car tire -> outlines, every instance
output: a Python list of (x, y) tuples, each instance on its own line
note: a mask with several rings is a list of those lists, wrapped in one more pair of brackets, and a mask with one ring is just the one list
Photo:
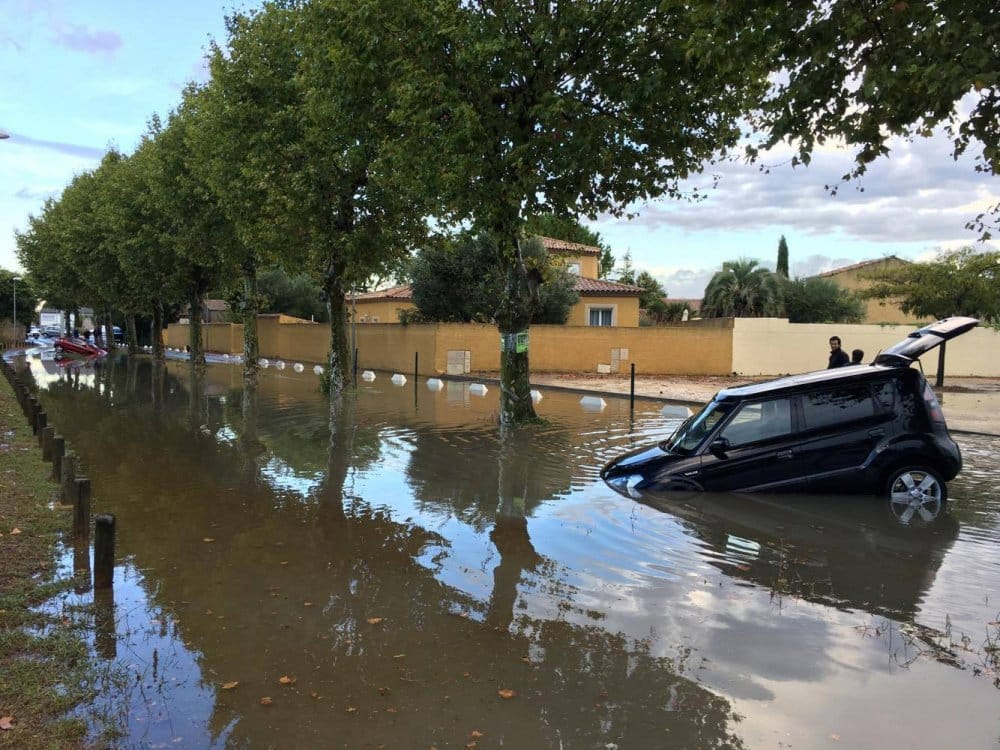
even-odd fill
[(947, 501), (947, 486), (938, 472), (926, 466), (906, 466), (892, 472), (886, 484), (886, 495), (890, 513), (900, 524), (908, 526), (917, 526), (933, 524), (944, 512)]

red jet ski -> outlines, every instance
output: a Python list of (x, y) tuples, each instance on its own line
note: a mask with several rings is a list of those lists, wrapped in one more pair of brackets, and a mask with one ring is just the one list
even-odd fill
[(94, 357), (102, 357), (108, 355), (105, 350), (90, 343), (83, 338), (75, 337), (64, 337), (56, 340), (54, 347), (57, 356)]

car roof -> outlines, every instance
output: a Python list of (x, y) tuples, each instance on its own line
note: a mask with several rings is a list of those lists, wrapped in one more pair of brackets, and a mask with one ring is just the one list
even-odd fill
[(741, 399), (754, 396), (774, 394), (799, 389), (807, 389), (813, 386), (835, 385), (845, 381), (865, 380), (906, 371), (908, 368), (893, 367), (874, 365), (851, 365), (787, 376), (781, 378), (723, 389), (716, 394), (715, 400)]

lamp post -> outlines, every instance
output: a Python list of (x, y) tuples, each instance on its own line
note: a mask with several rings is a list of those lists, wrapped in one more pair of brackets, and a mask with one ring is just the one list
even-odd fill
[(17, 282), (21, 280), (21, 277), (14, 276), (12, 277), (13, 289), (13, 314), (14, 334), (16, 339), (17, 320), (16, 315), (17, 310), (16, 301), (16, 288)]

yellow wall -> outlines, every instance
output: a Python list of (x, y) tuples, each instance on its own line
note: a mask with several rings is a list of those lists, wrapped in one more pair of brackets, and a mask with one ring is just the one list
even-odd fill
[(615, 311), (613, 320), (616, 327), (637, 327), (639, 323), (639, 301), (637, 297), (608, 297), (604, 296), (586, 297), (581, 295), (579, 301), (571, 307), (566, 325), (577, 326), (588, 326), (590, 307), (614, 307)]
[[(735, 372), (747, 376), (788, 374), (823, 369), (827, 363), (830, 335), (840, 335), (845, 349), (862, 348), (869, 363), (879, 351), (904, 339), (914, 326), (791, 324), (785, 319), (723, 318), (652, 327), (531, 326), (529, 348), (531, 369), (540, 372), (596, 372), (599, 364), (618, 365), (619, 372), (627, 372), (632, 362), (640, 374), (687, 375), (721, 375)], [(500, 364), (500, 338), (495, 326), (470, 324), (357, 325), (357, 340), (360, 368), (413, 373), (415, 353), (419, 355), (420, 375), (446, 374), (448, 350), (469, 351), (471, 372), (498, 371)], [(259, 322), (260, 353), (264, 357), (302, 363), (326, 362), (330, 332), (326, 324), (292, 324), (262, 317)], [(979, 327), (948, 343), (946, 373), (957, 376), (1000, 377), (1000, 331)], [(230, 353), (242, 352), (242, 325), (210, 324), (203, 327), (206, 350)], [(166, 345), (182, 349), (187, 345), (188, 325), (171, 325), (166, 335)], [(922, 362), (929, 376), (936, 371), (937, 353), (933, 351)]]
[(583, 277), (598, 279), (599, 271), (599, 260), (598, 256), (582, 256), (560, 255), (559, 258), (564, 264), (575, 263), (580, 264), (580, 268), (579, 275)]
[[(875, 263), (830, 274), (824, 277), (838, 284), (841, 288), (851, 291), (862, 291), (871, 287), (874, 282), (866, 277), (884, 271), (898, 268), (907, 264), (897, 258), (891, 257)], [(903, 323), (908, 324), (920, 321), (929, 321), (929, 319), (920, 319), (913, 315), (903, 313), (899, 306), (899, 301), (890, 299), (884, 300), (870, 299), (865, 302), (866, 312), (863, 322), (876, 324), (887, 323)]]
[[(415, 309), (415, 305), (411, 302), (404, 300), (358, 300), (357, 305), (357, 319), (359, 323), (399, 323), (399, 309)], [(377, 321), (371, 319), (377, 317)]]

